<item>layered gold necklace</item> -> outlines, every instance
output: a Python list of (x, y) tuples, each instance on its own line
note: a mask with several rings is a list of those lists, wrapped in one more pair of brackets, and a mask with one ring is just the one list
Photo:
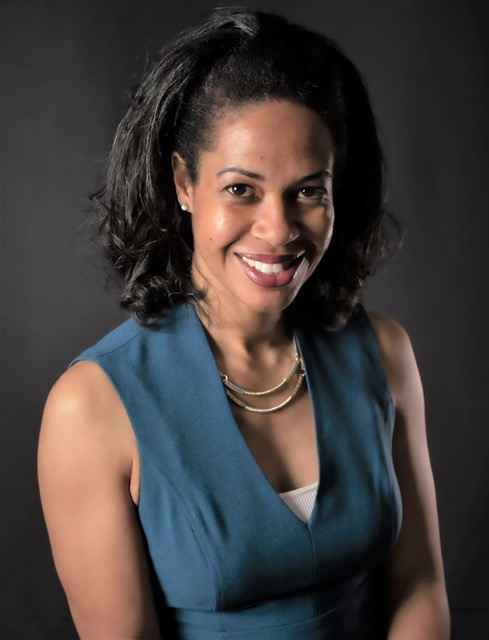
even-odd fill
[[(296, 348), (293, 362), (289, 371), (283, 380), (278, 384), (272, 388), (261, 391), (252, 391), (241, 387), (232, 382), (227, 375), (219, 371), (226, 394), (230, 400), (240, 407), (248, 411), (259, 413), (269, 413), (277, 411), (285, 407), (292, 401), (299, 391), (305, 377), (305, 372), (301, 358)], [(291, 393), (287, 398), (277, 405), (266, 408), (260, 408), (249, 404), (235, 395), (238, 394), (245, 396), (258, 397), (266, 396), (277, 392), (284, 388), (296, 374), (297, 379)]]

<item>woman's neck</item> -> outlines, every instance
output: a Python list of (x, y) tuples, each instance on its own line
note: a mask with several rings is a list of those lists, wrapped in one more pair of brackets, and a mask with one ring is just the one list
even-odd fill
[(210, 338), (211, 346), (217, 358), (222, 359), (227, 354), (232, 357), (240, 356), (245, 359), (253, 359), (262, 352), (273, 350), (288, 350), (292, 341), (292, 335), (289, 329), (283, 312), (265, 313), (256, 311), (252, 309), (226, 309), (219, 305), (208, 305), (204, 302), (195, 307), (200, 320)]

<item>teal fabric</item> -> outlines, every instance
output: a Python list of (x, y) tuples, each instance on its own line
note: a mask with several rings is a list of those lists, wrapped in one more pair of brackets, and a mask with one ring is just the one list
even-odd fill
[(141, 460), (141, 493), (139, 515), (166, 610), (176, 622), (174, 637), (184, 640), (282, 640), (373, 639), (385, 637), (382, 628), (382, 594), (377, 571), (397, 538), (401, 517), (401, 503), (391, 455), (394, 408), (381, 363), (376, 338), (365, 311), (360, 305), (346, 326), (338, 332), (327, 331), (302, 321), (295, 324), (295, 337), (304, 365), (314, 410), (320, 474), (316, 504), (308, 524), (298, 519), (273, 489), (252, 456), (234, 420), (204, 331), (193, 308), (182, 305), (169, 311), (159, 330), (146, 330), (129, 320), (76, 359), (93, 359), (106, 372), (125, 405), (137, 439)]

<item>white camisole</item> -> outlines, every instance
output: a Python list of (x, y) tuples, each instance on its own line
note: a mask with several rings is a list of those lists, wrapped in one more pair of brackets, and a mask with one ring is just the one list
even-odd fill
[(287, 492), (279, 493), (279, 496), (283, 499), (285, 503), (299, 519), (306, 523), (309, 521), (315, 503), (318, 486), (318, 481), (309, 485), (293, 490)]

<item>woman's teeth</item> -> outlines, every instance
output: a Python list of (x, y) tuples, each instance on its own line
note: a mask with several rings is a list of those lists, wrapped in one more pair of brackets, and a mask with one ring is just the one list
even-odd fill
[(247, 264), (256, 270), (262, 273), (267, 274), (279, 274), (286, 269), (290, 267), (290, 263), (265, 263), (255, 260), (250, 259), (242, 256), (242, 260)]

